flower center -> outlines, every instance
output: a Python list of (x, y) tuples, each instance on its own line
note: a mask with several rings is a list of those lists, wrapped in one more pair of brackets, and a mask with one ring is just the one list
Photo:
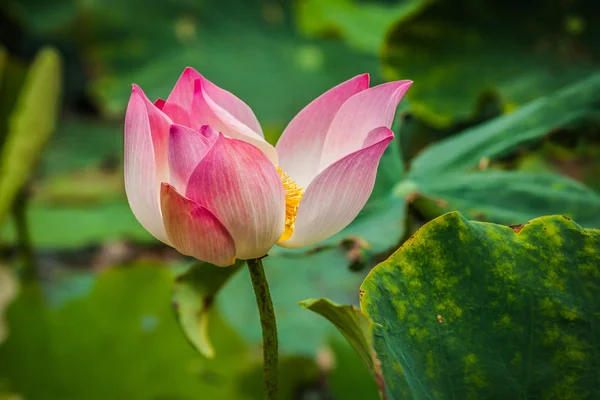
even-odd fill
[(281, 241), (289, 239), (292, 235), (300, 201), (304, 194), (304, 189), (298, 186), (290, 177), (290, 176), (277, 167), (277, 172), (279, 173), (285, 192), (285, 202), (286, 208), (285, 225), (285, 229), (280, 239)]

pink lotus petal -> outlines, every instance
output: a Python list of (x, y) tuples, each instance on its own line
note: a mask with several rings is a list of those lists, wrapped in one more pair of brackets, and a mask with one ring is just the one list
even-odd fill
[(160, 98), (156, 99), (158, 100), (155, 100), (154, 104), (158, 109), (163, 110), (165, 104), (165, 100)]
[(359, 92), (343, 104), (331, 124), (323, 149), (323, 153), (320, 165), (321, 171), (339, 159), (361, 148), (363, 142), (370, 131), (378, 127), (384, 126), (390, 128), (399, 102), (412, 83), (406, 80), (387, 83)]
[(378, 165), (381, 157), (388, 144), (393, 138), (393, 133), (388, 127), (379, 127), (370, 132), (366, 141), (367, 146), (338, 160), (323, 171), (310, 183), (300, 203), (291, 239), (277, 243), (281, 246), (294, 248), (308, 245), (328, 238), (345, 228), (356, 217), (367, 201), (373, 189)]
[[(251, 130), (260, 137), (264, 137), (261, 127), (258, 120), (250, 107), (237, 97), (228, 91), (219, 87), (204, 77), (201, 77), (201, 87), (205, 95), (213, 104), (216, 114), (220, 116), (220, 111), (224, 112), (226, 118), (232, 118), (239, 122)], [(216, 111), (218, 107), (219, 112)]]
[(209, 262), (218, 266), (227, 266), (233, 264), (235, 253), (235, 244), (230, 234), (220, 221), (208, 210), (195, 202), (180, 195), (175, 188), (167, 183), (162, 183), (161, 192), (161, 205), (165, 228), (172, 246), (176, 248), (180, 253), (194, 257), (199, 260)]
[(174, 123), (186, 126), (191, 126), (190, 120), (191, 120), (192, 107), (194, 95), (194, 82), (202, 76), (195, 70), (193, 68), (187, 67), (183, 72), (174, 87), (166, 101), (162, 109), (172, 120)]
[(170, 127), (172, 123), (168, 116), (159, 109), (149, 100), (140, 87), (134, 84), (133, 87), (133, 92), (137, 93), (142, 98), (146, 109), (152, 140), (156, 165), (157, 195), (160, 189), (160, 183), (168, 178), (169, 174), (168, 167), (168, 136)]
[[(232, 100), (231, 94), (215, 86), (207, 80), (202, 78), (195, 81), (195, 89), (193, 109), (194, 117), (190, 126), (195, 129), (202, 125), (209, 125), (229, 137), (245, 141), (262, 150), (275, 166), (278, 161), (277, 153), (274, 147), (264, 140), (261, 130), (257, 131), (253, 129), (240, 120), (229, 111), (232, 110), (237, 114), (246, 117), (247, 122), (251, 122), (249, 117), (240, 111), (241, 107), (236, 109), (234, 105), (242, 102), (238, 99)], [(210, 96), (216, 94), (221, 105)], [(257, 121), (251, 124), (261, 129)], [(253, 112), (244, 104), (247, 109), (247, 113)], [(223, 100), (229, 98), (229, 102)], [(223, 108), (225, 105), (230, 109)]]
[(200, 162), (189, 179), (185, 196), (208, 208), (223, 223), (233, 238), (236, 246), (236, 257), (242, 259), (256, 258), (265, 255), (283, 233), (285, 217), (285, 196), (283, 186), (276, 170), (265, 154), (255, 147), (245, 142), (220, 135), (212, 147)]
[(185, 193), (188, 181), (195, 168), (208, 151), (218, 137), (218, 133), (208, 126), (202, 126), (199, 132), (183, 126), (174, 124), (170, 127), (169, 142), (169, 152), (170, 182), (176, 189), (179, 193)]
[(318, 174), (322, 151), (326, 136), (330, 126), (341, 106), (352, 96), (368, 88), (369, 84), (369, 74), (362, 74), (340, 84), (326, 92), (309, 104), (295, 116), (284, 131), (276, 146), (279, 157), (279, 165), (300, 187), (306, 187), (314, 177)]
[(211, 127), (208, 125), (204, 125), (200, 127), (199, 132), (210, 141), (213, 143), (217, 140), (219, 136), (219, 132), (215, 130)]
[(129, 203), (134, 214), (140, 223), (154, 236), (163, 242), (168, 243), (162, 222), (159, 205), (160, 182), (167, 180), (169, 175), (167, 153), (169, 127), (171, 123), (170, 119), (165, 115), (149, 101), (141, 89), (136, 85), (134, 85), (127, 109), (125, 120), (125, 143), (124, 150), (125, 180), (125, 187)]

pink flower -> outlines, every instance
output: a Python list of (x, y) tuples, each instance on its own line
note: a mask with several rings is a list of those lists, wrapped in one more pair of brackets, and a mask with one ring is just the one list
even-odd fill
[(357, 76), (329, 90), (304, 108), (289, 124), (275, 147), (266, 142), (256, 116), (246, 104), (229, 92), (216, 86), (193, 69), (186, 68), (166, 101), (157, 100), (153, 105), (138, 86), (134, 85), (127, 110), (125, 122), (125, 180), (127, 196), (133, 212), (139, 221), (153, 236), (184, 254), (222, 266), (231, 265), (236, 258), (247, 259), (264, 256), (275, 243), (285, 247), (299, 247), (323, 240), (342, 230), (354, 219), (365, 204), (372, 191), (379, 161), (393, 134), (390, 128), (398, 103), (412, 82), (408, 81), (391, 82), (370, 88), (368, 74)]

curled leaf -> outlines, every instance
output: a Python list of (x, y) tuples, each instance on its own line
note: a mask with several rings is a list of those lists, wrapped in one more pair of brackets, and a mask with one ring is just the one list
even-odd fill
[(218, 267), (208, 263), (198, 263), (194, 265), (185, 273), (179, 276), (176, 281), (173, 294), (173, 302), (180, 325), (187, 339), (204, 356), (211, 358), (215, 355), (213, 347), (208, 334), (209, 321), (215, 297), (218, 292), (231, 276), (235, 274), (246, 262), (238, 260), (234, 265), (226, 268)]

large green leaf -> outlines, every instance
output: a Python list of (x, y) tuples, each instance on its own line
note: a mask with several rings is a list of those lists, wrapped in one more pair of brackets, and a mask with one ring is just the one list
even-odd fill
[(473, 116), (475, 102), (483, 96), (495, 95), (509, 110), (556, 89), (597, 69), (597, 57), (600, 52), (598, 44), (598, 21), (593, 0), (573, 2), (534, 0), (524, 4), (515, 0), (500, 2), (475, 2), (468, 0), (438, 0), (407, 17), (400, 19), (386, 39), (383, 54), (384, 69), (387, 79), (411, 79), (418, 83), (408, 92), (415, 113), (437, 126), (448, 126), (454, 121)]
[(230, 327), (213, 311), (213, 319), (210, 330), (218, 356), (212, 360), (205, 359), (187, 343), (178, 326), (171, 305), (174, 276), (169, 270), (152, 265), (107, 270), (100, 275), (88, 294), (87, 283), (67, 298), (48, 297), (49, 289), (42, 291), (38, 285), (26, 285), (8, 311), (9, 336), (0, 349), (0, 390), (21, 394), (24, 398), (55, 399), (156, 399), (160, 398), (195, 399), (202, 397), (213, 399), (247, 399), (246, 394), (237, 391), (238, 380), (250, 366), (247, 347)]
[(584, 185), (573, 180), (549, 173), (529, 173), (514, 171), (492, 170), (436, 177), (417, 183), (419, 193), (435, 201), (440, 210), (434, 210), (430, 217), (435, 217), (444, 212), (457, 210), (474, 219), (491, 221), (507, 224), (519, 224), (541, 215), (560, 213), (576, 220), (586, 227), (600, 227), (600, 195)]
[(596, 298), (600, 285), (600, 230), (584, 229), (568, 218), (561, 216), (540, 217), (522, 225), (510, 227), (478, 222), (469, 222), (457, 212), (444, 215), (427, 224), (386, 261), (373, 269), (361, 286), (361, 310), (373, 323), (373, 349), (380, 360), (388, 394), (391, 399), (435, 399), (455, 398), (468, 399), (547, 398), (592, 399), (600, 395), (597, 383), (599, 359), (595, 343), (600, 339), (593, 322), (600, 311)]
[(554, 131), (565, 130), (565, 135), (578, 128), (589, 126), (598, 126), (600, 119), (600, 72), (546, 96), (542, 96), (520, 108), (514, 112), (475, 126), (430, 146), (416, 157), (411, 164), (409, 178), (417, 180), (448, 172), (463, 172), (468, 169), (475, 169), (483, 159), (488, 161), (514, 153), (517, 148), (529, 145)]
[[(583, 230), (570, 219), (558, 216), (537, 218), (522, 226), (512, 228), (490, 224), (469, 222), (457, 213), (450, 213), (428, 224), (387, 261), (376, 268), (363, 284), (362, 308), (375, 324), (376, 349), (379, 355), (386, 349), (396, 349), (381, 361), (388, 384), (411, 392), (414, 397), (505, 398), (525, 397), (594, 398), (600, 394), (595, 383), (598, 372), (598, 358), (594, 350), (598, 335), (592, 325), (599, 308), (595, 298), (600, 285), (600, 230)], [(405, 373), (398, 374), (398, 363)]]
[[(122, 115), (128, 99), (132, 82), (139, 84), (151, 98), (166, 97), (184, 68), (188, 66), (194, 67), (218, 85), (234, 93), (252, 107), (267, 130), (276, 129), (272, 138), (277, 138), (285, 125), (303, 106), (329, 88), (359, 73), (366, 72), (379, 73), (378, 61), (375, 55), (356, 54), (340, 42), (306, 39), (296, 33), (292, 25), (291, 0), (265, 2), (261, 0), (225, 0), (217, 2), (191, 2), (187, 0), (175, 0), (168, 3), (138, 0), (93, 2), (65, 1), (50, 10), (35, 0), (9, 0), (8, 4), (19, 3), (11, 7), (12, 14), (21, 19), (28, 28), (37, 33), (74, 42), (87, 62), (95, 66), (91, 74), (91, 91), (103, 111), (111, 115)], [(49, 14), (52, 23), (44, 21)]]
[(377, 3), (377, 2), (366, 3), (353, 0), (331, 0), (327, 1), (311, 0), (297, 0), (297, 20), (302, 32), (311, 35), (326, 35), (335, 34), (341, 37), (354, 47), (362, 51), (372, 53), (378, 53), (383, 43), (386, 32), (393, 23), (408, 17), (426, 4), (428, 0), (404, 0), (396, 4)]
[(545, 142), (540, 146), (515, 158), (507, 160), (505, 164), (511, 164), (520, 171), (529, 172), (555, 172), (569, 176), (585, 184), (596, 191), (600, 192), (600, 150), (600, 145), (597, 138), (586, 133), (600, 132), (590, 125), (589, 130), (582, 130), (580, 136), (572, 137), (562, 137), (556, 136)]
[(29, 70), (18, 98), (17, 103), (9, 118), (7, 136), (1, 151), (0, 162), (0, 224), (10, 208), (15, 197), (30, 176), (32, 170), (39, 156), (40, 151), (54, 129), (60, 103), (61, 81), (61, 64), (60, 57), (55, 50), (48, 48), (40, 51)]
[(593, 132), (600, 124), (600, 73), (590, 77), (528, 104), (511, 114), (498, 117), (434, 144), (425, 150), (414, 159), (405, 180), (398, 184), (396, 194), (406, 196), (421, 195), (433, 201), (424, 201), (419, 196), (414, 204), (421, 213), (430, 218), (436, 217), (447, 211), (457, 210), (473, 218), (495, 222), (512, 224), (521, 223), (540, 215), (559, 214), (568, 215), (587, 227), (600, 227), (600, 196), (591, 189), (577, 182), (550, 172), (529, 172), (493, 170), (488, 169), (489, 165), (500, 158), (514, 154), (521, 148), (531, 146), (554, 131), (566, 136), (579, 130)]

